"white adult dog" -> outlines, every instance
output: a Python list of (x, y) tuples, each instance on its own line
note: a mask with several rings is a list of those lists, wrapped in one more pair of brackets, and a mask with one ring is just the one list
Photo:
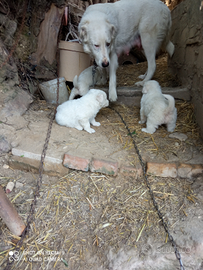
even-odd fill
[(90, 123), (94, 126), (100, 126), (100, 123), (95, 121), (95, 118), (100, 109), (109, 105), (109, 101), (107, 100), (107, 96), (105, 92), (101, 90), (93, 89), (92, 88), (89, 92), (82, 97), (78, 99), (73, 100), (69, 100), (58, 106), (55, 118), (56, 122), (60, 125), (75, 128), (79, 130), (83, 130), (83, 129), (90, 133), (94, 133), (96, 131), (90, 127)]
[(116, 72), (118, 65), (118, 57), (123, 51), (127, 53), (132, 47), (136, 45), (143, 48), (148, 62), (148, 70), (144, 75), (138, 76), (144, 80), (135, 84), (143, 86), (144, 82), (150, 80), (155, 72), (156, 66), (155, 56), (160, 48), (165, 49), (171, 57), (174, 52), (174, 45), (169, 39), (169, 33), (171, 25), (171, 16), (170, 11), (166, 5), (159, 0), (122, 0), (114, 3), (107, 3), (91, 5), (87, 8), (83, 16), (79, 25), (79, 35), (85, 52), (91, 55), (95, 60), (99, 67), (105, 67), (109, 66), (109, 97), (110, 101), (116, 101), (117, 97), (116, 88)]
[(146, 128), (142, 128), (142, 131), (148, 133), (152, 134), (155, 132), (159, 125), (165, 124), (167, 125), (167, 129), (169, 132), (173, 132), (175, 128), (176, 124), (177, 116), (177, 110), (175, 107), (175, 102), (174, 98), (170, 95), (162, 94), (161, 88), (158, 82), (153, 80), (149, 80), (151, 81), (145, 82), (145, 83), (142, 91), (143, 95), (141, 99), (141, 104), (140, 115), (141, 121), (139, 121), (140, 125), (146, 122)]
[(76, 74), (73, 80), (73, 86), (74, 86), (69, 97), (69, 100), (71, 100), (75, 98), (75, 96), (79, 95), (82, 96), (86, 94), (89, 90), (92, 85), (93, 87), (93, 84), (98, 85), (102, 85), (106, 83), (107, 81), (107, 70), (103, 68), (97, 67), (95, 72), (94, 79), (94, 83), (93, 80), (93, 76), (92, 74), (93, 66), (90, 66), (82, 72), (81, 73), (78, 78)]

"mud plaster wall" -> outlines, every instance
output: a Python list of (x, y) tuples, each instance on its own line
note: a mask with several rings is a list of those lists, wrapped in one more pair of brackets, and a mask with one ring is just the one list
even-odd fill
[(185, 0), (178, 5), (172, 12), (172, 24), (171, 39), (175, 46), (175, 51), (173, 56), (169, 63), (169, 66), (172, 71), (177, 74), (181, 81), (183, 85), (187, 86), (191, 92), (191, 96), (195, 109), (195, 113), (196, 119), (200, 127), (201, 131), (201, 135), (203, 138), (203, 9), (200, 11), (200, 0)]

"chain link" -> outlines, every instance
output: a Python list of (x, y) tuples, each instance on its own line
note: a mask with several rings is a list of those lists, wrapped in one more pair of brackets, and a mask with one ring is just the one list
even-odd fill
[(149, 190), (150, 195), (153, 202), (153, 204), (156, 210), (164, 228), (172, 245), (173, 246), (176, 257), (179, 262), (181, 270), (185, 270), (181, 258), (181, 256), (178, 250), (175, 242), (172, 236), (169, 231), (168, 224), (165, 222), (163, 214), (160, 211), (157, 203), (155, 199), (154, 194), (151, 188), (151, 186), (148, 180), (146, 172), (146, 167), (141, 156), (138, 148), (131, 132), (125, 121), (122, 116), (115, 108), (111, 106), (110, 109), (111, 109), (117, 113), (121, 119), (124, 125), (133, 141), (133, 144), (140, 161), (140, 163), (142, 167), (144, 178), (147, 186)]
[(98, 66), (95, 61), (95, 59), (93, 64), (92, 71), (92, 75), (93, 85), (93, 89), (95, 86), (95, 82), (96, 84), (95, 79), (96, 70)]

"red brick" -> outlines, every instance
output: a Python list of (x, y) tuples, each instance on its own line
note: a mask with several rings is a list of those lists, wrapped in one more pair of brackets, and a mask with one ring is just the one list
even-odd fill
[(182, 164), (178, 166), (178, 176), (182, 178), (190, 178), (190, 176), (192, 173), (192, 166), (189, 164)]
[(93, 158), (90, 167), (90, 171), (93, 172), (98, 172), (109, 175), (116, 176), (118, 172), (118, 162), (110, 161), (108, 161), (100, 159)]
[(141, 165), (139, 167), (139, 165), (135, 167), (131, 166), (127, 166), (123, 165), (120, 168), (120, 172), (127, 175), (136, 175), (136, 177), (139, 177), (143, 175), (143, 171)]
[(203, 173), (203, 165), (200, 165), (196, 164), (198, 165), (193, 165), (192, 172), (192, 176), (195, 176)]
[(194, 177), (199, 174), (203, 173), (203, 167), (202, 165), (198, 165), (184, 164), (180, 164), (182, 165), (178, 166), (178, 176), (182, 178), (190, 178)]
[(87, 158), (83, 158), (68, 154), (65, 154), (64, 157), (63, 164), (66, 168), (67, 167), (71, 169), (74, 169), (84, 171), (88, 171), (89, 169), (90, 162), (91, 160)]
[(156, 163), (148, 162), (147, 165), (147, 173), (150, 174), (162, 177), (173, 177), (173, 178), (177, 177), (177, 171), (176, 164), (172, 163)]

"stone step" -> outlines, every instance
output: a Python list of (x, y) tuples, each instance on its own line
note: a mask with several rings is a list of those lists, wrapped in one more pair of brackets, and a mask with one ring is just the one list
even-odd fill
[[(117, 87), (117, 91), (118, 99), (117, 103), (122, 104), (129, 106), (140, 106), (140, 102), (142, 95), (142, 87), (132, 86), (131, 87), (127, 86), (123, 87)], [(176, 100), (183, 100), (190, 101), (191, 99), (190, 93), (188, 89), (185, 87), (162, 87), (162, 93), (165, 94), (169, 94), (173, 96)], [(106, 87), (99, 88), (98, 86), (95, 88), (104, 90), (107, 94), (108, 92), (108, 88)]]

